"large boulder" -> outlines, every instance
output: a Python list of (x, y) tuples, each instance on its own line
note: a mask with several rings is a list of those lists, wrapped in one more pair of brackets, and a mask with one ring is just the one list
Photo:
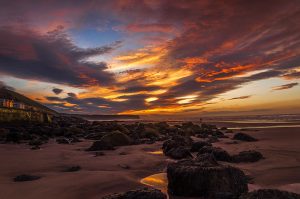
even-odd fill
[(186, 148), (182, 146), (178, 146), (180, 147), (172, 148), (168, 151), (167, 151), (165, 155), (170, 157), (174, 159), (178, 159), (191, 158), (193, 157), (187, 148)]
[(202, 147), (199, 151), (197, 155), (198, 156), (202, 154), (209, 153), (213, 154), (216, 159), (216, 160), (221, 161), (229, 162), (231, 161), (231, 157), (229, 153), (221, 148), (217, 147), (207, 146), (203, 146), (205, 147)]
[(114, 131), (112, 132), (107, 134), (103, 136), (100, 140), (101, 142), (111, 144), (113, 146), (121, 146), (130, 145), (132, 142), (131, 138), (125, 134), (120, 132), (121, 131)]
[(252, 142), (257, 141), (257, 139), (247, 134), (243, 133), (236, 133), (233, 138), (235, 140), (239, 140), (243, 141)]
[(114, 194), (107, 196), (106, 196), (101, 199), (167, 199), (167, 197), (165, 194), (158, 190), (150, 188), (142, 188), (144, 189), (132, 190), (124, 193), (118, 194)]
[(233, 155), (232, 158), (232, 162), (238, 163), (241, 162), (255, 162), (260, 160), (263, 159), (263, 155), (260, 152), (252, 150), (248, 150), (250, 151), (243, 151), (236, 155)]
[(212, 144), (208, 142), (202, 141), (196, 141), (198, 142), (194, 142), (191, 147), (191, 152), (197, 152), (202, 148), (205, 146), (212, 146)]
[(142, 131), (141, 129), (140, 136), (142, 138), (156, 138), (160, 136), (158, 135), (160, 135), (158, 130), (154, 128), (149, 127), (145, 127)]
[(284, 191), (279, 190), (275, 189), (260, 189), (258, 190), (257, 190), (244, 194), (239, 197), (239, 199), (300, 199), (300, 195), (295, 193)]
[(115, 149), (114, 146), (109, 143), (104, 142), (100, 141), (96, 141), (92, 144), (93, 145), (86, 150), (89, 151), (94, 151), (109, 150), (113, 150)]
[(242, 194), (248, 191), (247, 183), (247, 179), (244, 173), (239, 169), (230, 166), (226, 166), (220, 165), (215, 162), (209, 162), (188, 160), (184, 160), (176, 163), (172, 163), (168, 165), (167, 172), (168, 182), (168, 188), (170, 193), (176, 196), (197, 197), (217, 198), (224, 197), (230, 197), (235, 198)]
[(132, 142), (131, 138), (125, 134), (124, 134), (119, 131), (114, 131), (103, 136), (99, 141), (95, 141), (90, 148), (86, 149), (89, 151), (109, 150), (114, 150), (115, 148), (113, 147), (117, 146), (121, 146), (130, 145)]

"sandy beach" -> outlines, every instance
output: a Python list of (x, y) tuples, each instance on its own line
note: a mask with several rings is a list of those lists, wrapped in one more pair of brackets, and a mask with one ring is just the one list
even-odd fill
[[(68, 145), (58, 144), (51, 140), (50, 142), (42, 146), (40, 150), (30, 150), (30, 146), (23, 144), (0, 144), (0, 156), (2, 160), (0, 167), (0, 198), (7, 199), (14, 199), (25, 198), (36, 199), (40, 198), (49, 199), (57, 198), (66, 199), (81, 199), (85, 198), (94, 199), (99, 199), (108, 194), (126, 191), (140, 187), (146, 186), (140, 183), (141, 179), (153, 174), (164, 172), (167, 164), (171, 160), (161, 154), (149, 153), (152, 151), (156, 151), (161, 148), (162, 142), (157, 142), (154, 144), (147, 144), (119, 147), (113, 151), (104, 151), (104, 156), (95, 156), (95, 152), (88, 152), (84, 150), (92, 144), (92, 141), (84, 141), (79, 143)], [(300, 193), (300, 159), (298, 156), (300, 152), (300, 147), (299, 143), (300, 135), (300, 128), (270, 128), (257, 131), (247, 131), (247, 134), (252, 135), (260, 140), (256, 142), (240, 142), (237, 144), (229, 144), (232, 140), (228, 138), (219, 139), (222, 141), (212, 144), (226, 150), (231, 154), (235, 154), (241, 151), (254, 149), (262, 153), (265, 159), (259, 161), (254, 163), (241, 163), (233, 165), (242, 169), (245, 173), (253, 178), (253, 184), (249, 184), (249, 190), (261, 188), (275, 188)], [(14, 182), (12, 178), (21, 174), (29, 174), (41, 176), (42, 178), (38, 180), (26, 182)], [(82, 169), (76, 172), (62, 172), (66, 167), (79, 165)], [(157, 183), (163, 183), (160, 178)], [(228, 134), (231, 138), (233, 134)]]

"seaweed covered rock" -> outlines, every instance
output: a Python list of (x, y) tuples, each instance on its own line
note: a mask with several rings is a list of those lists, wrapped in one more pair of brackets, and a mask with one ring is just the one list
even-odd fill
[(100, 140), (101, 142), (109, 144), (113, 146), (121, 146), (130, 145), (132, 142), (131, 138), (125, 134), (120, 132), (121, 131), (114, 131), (112, 132), (107, 134), (103, 136)]
[(212, 146), (212, 144), (208, 142), (202, 141), (196, 141), (198, 142), (194, 142), (191, 147), (191, 152), (197, 152), (202, 148), (205, 146)]
[(132, 142), (131, 138), (125, 134), (120, 132), (121, 131), (114, 131), (103, 136), (99, 141), (95, 141), (90, 148), (86, 149), (89, 151), (93, 151), (108, 150), (112, 150), (116, 149), (113, 147), (117, 146), (121, 146), (130, 145)]
[(172, 148), (168, 151), (167, 151), (165, 155), (170, 157), (174, 159), (178, 159), (191, 158), (193, 157), (187, 148), (183, 147), (184, 146), (180, 146), (178, 147)]
[(244, 194), (239, 197), (239, 199), (300, 199), (300, 195), (295, 193), (284, 191), (279, 190), (275, 189), (260, 189), (258, 190), (257, 190)]
[(101, 199), (167, 199), (167, 197), (165, 194), (158, 190), (150, 188), (142, 188), (144, 189), (132, 190), (124, 193), (118, 194), (114, 194), (107, 196), (106, 196)]
[(233, 138), (235, 140), (239, 140), (243, 141), (252, 142), (257, 141), (257, 139), (247, 134), (243, 133), (236, 133)]
[(181, 146), (186, 147), (190, 146), (193, 142), (191, 139), (192, 138), (181, 136), (173, 136), (172, 138), (164, 142), (162, 148), (165, 155), (169, 152), (168, 151), (174, 148), (177, 148)]
[(252, 150), (248, 150), (250, 151), (243, 151), (236, 155), (233, 155), (232, 158), (232, 162), (238, 163), (241, 162), (255, 162), (260, 160), (263, 159), (263, 155), (260, 152)]
[(221, 148), (217, 147), (208, 146), (204, 146), (204, 147), (200, 149), (198, 154), (196, 155), (198, 156), (202, 154), (208, 153), (212, 153), (216, 159), (216, 160), (221, 161), (229, 162), (231, 161), (231, 157), (229, 153)]
[(235, 198), (242, 194), (248, 191), (247, 183), (247, 179), (244, 173), (239, 169), (230, 166), (226, 166), (220, 165), (215, 162), (209, 162), (188, 160), (184, 160), (176, 163), (169, 164), (167, 170), (168, 184), (168, 188), (170, 193), (177, 196), (197, 197), (218, 198), (231, 196), (229, 197)]

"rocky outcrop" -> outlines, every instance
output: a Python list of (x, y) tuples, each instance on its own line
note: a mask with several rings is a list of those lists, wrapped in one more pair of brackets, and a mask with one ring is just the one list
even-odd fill
[(107, 196), (106, 196), (101, 199), (167, 199), (167, 197), (165, 194), (158, 190), (150, 188), (144, 188), (142, 189), (134, 190), (119, 194), (114, 194)]
[(239, 169), (230, 166), (226, 166), (220, 165), (215, 162), (211, 161), (202, 161), (184, 160), (176, 163), (169, 164), (167, 170), (168, 183), (168, 188), (170, 193), (177, 196), (198, 197), (216, 198), (225, 197), (230, 197), (235, 198), (242, 194), (248, 192), (247, 181), (245, 174)]

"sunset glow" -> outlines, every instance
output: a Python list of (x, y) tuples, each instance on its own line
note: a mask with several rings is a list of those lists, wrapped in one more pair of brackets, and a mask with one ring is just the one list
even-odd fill
[(175, 115), (183, 115), (196, 116), (208, 114), (216, 115), (223, 114), (227, 115), (236, 114), (240, 111), (245, 111), (249, 114), (257, 114), (264, 108), (266, 113), (300, 113), (300, 23), (299, 1), (263, 1), (258, 3), (250, 1), (157, 1), (130, 1), (115, 0), (111, 1), (83, 1), (75, 3), (71, 1), (42, 1), (36, 2), (8, 1), (0, 9), (0, 72), (1, 84), (14, 89), (60, 112), (75, 113), (102, 114)]

